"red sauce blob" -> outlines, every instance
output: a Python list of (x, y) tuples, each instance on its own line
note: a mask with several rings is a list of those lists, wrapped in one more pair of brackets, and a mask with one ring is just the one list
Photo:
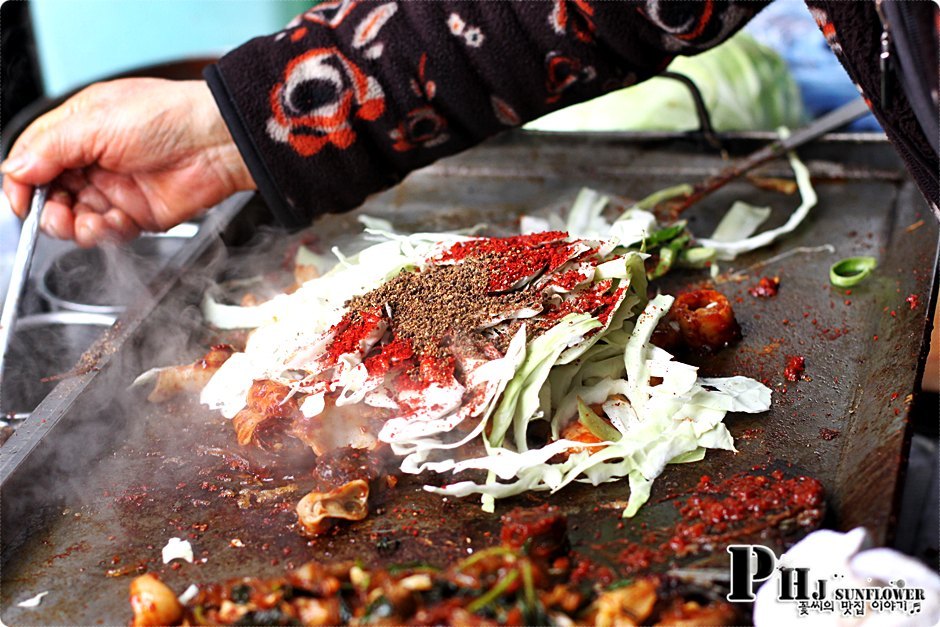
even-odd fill
[(833, 440), (840, 435), (840, 431), (835, 429), (825, 428), (821, 428), (819, 433), (819, 437), (824, 440), (829, 441)]
[(801, 356), (790, 356), (784, 370), (784, 375), (787, 380), (795, 382), (801, 378), (805, 370), (805, 358)]
[(780, 281), (779, 277), (762, 277), (759, 281), (757, 286), (751, 287), (748, 291), (751, 296), (758, 298), (770, 298), (776, 296), (779, 290)]

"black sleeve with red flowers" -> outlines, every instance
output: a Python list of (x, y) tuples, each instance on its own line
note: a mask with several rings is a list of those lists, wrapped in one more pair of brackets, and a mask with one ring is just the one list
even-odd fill
[(494, 134), (552, 111), (643, 80), (663, 70), (676, 54), (695, 54), (726, 40), (766, 3), (757, 1), (681, 0), (534, 0), (513, 2), (474, 0), (327, 0), (295, 19), (283, 32), (251, 40), (208, 69), (206, 78), (262, 195), (283, 223), (294, 228), (308, 224), (316, 214), (354, 209), (370, 194), (393, 185), (412, 170), (469, 147)]
[[(918, 68), (933, 74), (931, 83), (924, 79), (924, 88), (933, 90), (933, 103), (925, 106), (934, 108), (933, 127), (929, 132), (918, 119), (898, 75), (899, 67), (883, 72), (879, 64), (885, 27), (878, 15), (877, 3), (873, 2), (846, 2), (842, 0), (806, 0), (810, 11), (825, 36), (828, 43), (881, 124), (888, 138), (906, 164), (910, 173), (937, 217), (940, 218), (940, 162), (938, 156), (940, 141), (936, 134), (937, 99), (936, 92), (938, 64), (936, 48), (940, 23), (936, 9), (932, 10), (934, 22), (930, 24), (928, 16), (918, 15), (916, 19), (927, 20), (926, 30), (933, 29), (933, 48), (925, 58), (916, 60), (927, 67)], [(893, 35), (895, 44), (900, 33), (897, 23)], [(930, 2), (916, 9), (931, 11)], [(923, 45), (931, 35), (921, 32)], [(897, 48), (893, 47), (890, 54), (897, 58)], [(911, 11), (916, 7), (906, 6), (902, 10)], [(918, 3), (899, 3), (911, 5)]]

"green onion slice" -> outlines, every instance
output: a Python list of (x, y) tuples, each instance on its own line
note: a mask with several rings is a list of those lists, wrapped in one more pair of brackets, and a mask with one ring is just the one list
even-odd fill
[(490, 605), (509, 589), (519, 576), (519, 570), (512, 570), (495, 584), (492, 588), (466, 606), (466, 611), (472, 614), (485, 608)]
[(616, 442), (622, 438), (621, 432), (601, 418), (584, 403), (579, 396), (578, 403), (579, 421), (595, 436), (604, 441)]
[(664, 227), (655, 231), (648, 236), (644, 242), (647, 248), (653, 248), (659, 245), (664, 244), (680, 235), (686, 227), (686, 221), (680, 221), (668, 226)]
[(832, 284), (838, 287), (851, 287), (858, 284), (870, 275), (873, 270), (877, 267), (877, 262), (876, 258), (868, 256), (861, 256), (842, 259), (831, 266), (830, 271), (830, 280)]

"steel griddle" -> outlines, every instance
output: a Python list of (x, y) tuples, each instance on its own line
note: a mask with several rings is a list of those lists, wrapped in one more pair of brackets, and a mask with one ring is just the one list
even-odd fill
[[(923, 365), (936, 274), (938, 231), (935, 221), (889, 145), (876, 136), (836, 136), (800, 150), (818, 185), (819, 204), (802, 228), (774, 246), (721, 266), (732, 279), (717, 286), (732, 300), (745, 337), (739, 345), (699, 362), (704, 375), (742, 374), (761, 379), (774, 389), (774, 408), (760, 416), (729, 415), (726, 420), (740, 452), (710, 452), (701, 463), (669, 467), (656, 483), (649, 504), (618, 529), (627, 483), (571, 487), (554, 496), (532, 495), (497, 504), (497, 517), (483, 514), (474, 500), (445, 500), (421, 491), (418, 482), (404, 481), (377, 499), (369, 519), (309, 542), (294, 531), (292, 506), (304, 491), (303, 466), (238, 450), (230, 423), (188, 400), (153, 407), (127, 385), (146, 367), (185, 362), (201, 354), (212, 337), (200, 324), (196, 306), (206, 284), (195, 270), (226, 268), (213, 238), (203, 233), (182, 254), (184, 272), (162, 274), (153, 284), (151, 297), (129, 309), (115, 328), (86, 354), (84, 374), (62, 382), (0, 452), (2, 569), (0, 616), (5, 624), (125, 624), (131, 615), (126, 591), (134, 573), (154, 571), (179, 593), (190, 584), (246, 575), (272, 576), (310, 559), (359, 559), (371, 565), (420, 561), (445, 564), (495, 542), (498, 514), (516, 506), (552, 501), (568, 511), (574, 547), (605, 560), (601, 542), (640, 538), (643, 531), (675, 522), (674, 500), (683, 500), (704, 473), (718, 479), (762, 465), (817, 477), (827, 489), (827, 525), (843, 530), (864, 524), (880, 544), (890, 540), (908, 446), (908, 408)], [(403, 185), (371, 199), (360, 211), (389, 219), (402, 230), (434, 231), (487, 222), (509, 227), (520, 212), (566, 203), (583, 184), (634, 199), (671, 184), (695, 181), (717, 171), (724, 163), (691, 141), (671, 136), (514, 134), (412, 174)], [(797, 201), (738, 180), (687, 212), (693, 232), (707, 236), (734, 198), (775, 207), (771, 223), (780, 224)], [(879, 258), (877, 273), (849, 293), (828, 284), (828, 266), (842, 257), (866, 254)], [(197, 562), (175, 568), (163, 564), (159, 552), (170, 536), (191, 540)], [(219, 212), (210, 227), (231, 234), (254, 229), (258, 214), (244, 211), (229, 222), (242, 200)], [(323, 217), (312, 230), (325, 242), (359, 230), (353, 215)], [(764, 301), (746, 293), (764, 274), (781, 278), (780, 295)], [(806, 530), (764, 529), (755, 539), (782, 548)], [(732, 154), (744, 155), (772, 137), (755, 135), (732, 138), (725, 145)], [(805, 356), (807, 381), (787, 382), (782, 373), (789, 355)], [(695, 558), (690, 565), (727, 568), (723, 546)], [(670, 275), (666, 292), (706, 281), (706, 273)], [(836, 250), (794, 255), (762, 267), (754, 265), (791, 249), (828, 245)], [(789, 176), (785, 162), (773, 162), (760, 171), (765, 176)], [(14, 605), (42, 591), (50, 591), (39, 606), (28, 610)], [(267, 473), (246, 472), (240, 455)], [(278, 494), (271, 489), (296, 483), (294, 494)]]

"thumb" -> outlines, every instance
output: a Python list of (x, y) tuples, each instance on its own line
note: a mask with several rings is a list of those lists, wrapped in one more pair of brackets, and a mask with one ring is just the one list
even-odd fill
[(30, 185), (37, 185), (49, 183), (67, 169), (85, 167), (95, 160), (87, 155), (95, 137), (87, 133), (88, 124), (77, 116), (70, 118), (63, 109), (66, 104), (36, 119), (21, 135), (16, 141), (8, 157), (0, 166), (2, 173), (20, 183)]
[(21, 149), (3, 161), (0, 170), (4, 175), (14, 178), (20, 183), (41, 184), (49, 181), (60, 173), (61, 169), (50, 168), (49, 165), (41, 166), (36, 156), (27, 149)]
[(30, 149), (14, 147), (15, 152), (11, 151), (10, 156), (0, 164), (0, 169), (3, 173), (3, 191), (9, 202), (11, 209), (21, 218), (25, 218), (28, 211), (33, 191), (33, 187), (50, 182), (62, 172), (62, 168), (57, 160), (43, 159), (39, 157)]
[(31, 142), (28, 146), (21, 146), (22, 140), (18, 141), (10, 155), (0, 166), (0, 171), (20, 184), (37, 185), (48, 183), (64, 171), (63, 159), (54, 151), (50, 149), (51, 145), (46, 134), (36, 138), (43, 140)]

